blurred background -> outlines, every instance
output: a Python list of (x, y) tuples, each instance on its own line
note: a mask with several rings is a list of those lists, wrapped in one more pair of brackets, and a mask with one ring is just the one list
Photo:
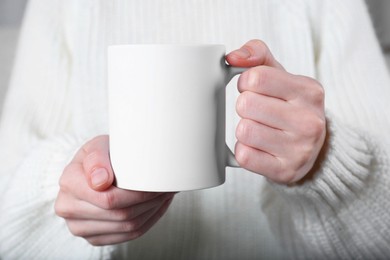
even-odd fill
[[(17, 43), (18, 34), (24, 10), (27, 0), (0, 0), (0, 113), (1, 111), (2, 103), (5, 95), (11, 71), (15, 48)], [(388, 63), (390, 66), (390, 17), (389, 13), (390, 9), (390, 0), (366, 0), (376, 29), (377, 34), (379, 38)]]

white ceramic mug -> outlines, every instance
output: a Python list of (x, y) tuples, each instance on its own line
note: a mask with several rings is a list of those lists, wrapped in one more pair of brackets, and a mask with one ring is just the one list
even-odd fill
[(225, 45), (206, 44), (204, 45), (115, 45), (108, 48), (109, 131), (110, 137), (110, 157), (116, 180), (117, 187), (125, 189), (147, 191), (179, 191), (201, 189), (217, 186), (225, 182), (225, 166), (239, 167), (233, 155), (225, 142), (225, 87), (235, 75), (246, 69), (233, 67), (225, 64)]

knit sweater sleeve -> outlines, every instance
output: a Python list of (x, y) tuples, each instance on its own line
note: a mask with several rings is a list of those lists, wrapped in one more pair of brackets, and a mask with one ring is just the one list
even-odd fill
[(350, 0), (336, 1), (322, 1), (322, 8), (312, 9), (315, 45), (317, 57), (317, 77), (325, 88), (328, 126), (328, 137), (311, 178), (307, 178), (303, 184), (292, 186), (279, 185), (268, 182), (264, 190), (263, 209), (275, 234), (284, 248), (292, 258), (319, 259), (386, 259), (390, 254), (390, 213), (389, 209), (390, 193), (390, 148), (389, 144), (390, 116), (390, 83), (385, 64), (363, 1)]
[(1, 160), (0, 183), (0, 259), (106, 259), (114, 247), (92, 247), (83, 239), (75, 237), (68, 231), (65, 221), (55, 215), (54, 205), (59, 186), (58, 181), (63, 169), (86, 139), (79, 134), (73, 122), (74, 113), (78, 108), (73, 106), (69, 85), (71, 70), (71, 59), (63, 37), (61, 18), (61, 6), (57, 0), (38, 0), (29, 2), (22, 30), (13, 74), (1, 119), (0, 134), (0, 156)]

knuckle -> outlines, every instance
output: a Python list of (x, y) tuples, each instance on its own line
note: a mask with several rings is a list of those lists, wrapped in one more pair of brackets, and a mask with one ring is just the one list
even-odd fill
[(304, 145), (300, 145), (299, 148), (294, 151), (295, 156), (289, 160), (289, 166), (281, 176), (281, 180), (285, 183), (291, 183), (302, 177), (305, 174), (303, 174), (312, 164), (314, 153), (314, 148), (312, 145), (306, 144)]
[(307, 112), (308, 113), (301, 114), (299, 126), (299, 131), (303, 137), (307, 140), (312, 140), (315, 142), (323, 133), (326, 127), (326, 121), (325, 119), (320, 117), (313, 113)]
[(277, 169), (274, 173), (274, 181), (278, 183), (286, 184), (290, 183), (295, 179), (296, 173), (295, 168), (291, 165), (290, 160), (283, 160), (278, 158), (279, 163), (279, 167)]
[(111, 216), (114, 220), (119, 221), (125, 221), (130, 220), (133, 215), (134, 210), (131, 207), (126, 209), (112, 210), (110, 212)]
[(304, 168), (306, 164), (310, 161), (313, 155), (313, 148), (311, 145), (307, 145), (305, 146), (301, 146), (300, 148), (299, 155), (296, 159), (295, 166), (294, 168), (298, 171), (300, 169)]
[(319, 85), (315, 88), (316, 90), (315, 97), (315, 101), (318, 103), (324, 103), (325, 97), (325, 92), (324, 88), (320, 85)]
[(241, 116), (243, 115), (245, 110), (246, 110), (247, 105), (247, 101), (244, 96), (243, 93), (239, 95), (236, 102), (236, 112)]
[(71, 188), (71, 185), (69, 181), (69, 175), (71, 175), (76, 170), (74, 166), (74, 164), (68, 164), (64, 169), (58, 183), (60, 188), (60, 191), (64, 192), (68, 192)]
[(252, 102), (251, 101), (249, 92), (245, 91), (246, 92), (242, 92), (237, 99), (236, 106), (236, 110), (238, 114), (242, 117), (244, 117), (247, 113)]
[(322, 119), (318, 117), (315, 117), (310, 120), (310, 123), (308, 123), (306, 129), (302, 131), (306, 137), (308, 137), (312, 138), (312, 141), (315, 142), (321, 137), (323, 132), (324, 132), (325, 126), (326, 125), (325, 120)]
[(249, 121), (250, 120), (242, 119), (238, 125), (236, 131), (236, 136), (239, 141), (245, 141), (249, 139), (252, 135), (253, 131), (253, 128)]
[(80, 148), (79, 152), (81, 152), (83, 156), (84, 159), (89, 153), (88, 143), (84, 145)]
[(257, 56), (262, 59), (260, 63), (261, 64), (267, 63), (273, 59), (273, 57), (268, 46), (267, 45), (264, 41), (257, 39), (253, 39), (248, 42), (247, 45), (250, 50), (251, 53), (256, 53), (256, 57)]
[(305, 92), (308, 97), (309, 97), (311, 102), (316, 105), (323, 105), (325, 98), (325, 91), (321, 84), (316, 80), (312, 78), (305, 76), (300, 76), (306, 87)]
[(292, 183), (295, 178), (296, 174), (296, 172), (292, 170), (288, 170), (290, 171), (286, 171), (285, 174), (281, 175), (280, 177), (280, 181), (285, 184)]
[(120, 226), (121, 232), (127, 232), (127, 233), (131, 232), (135, 232), (138, 228), (140, 226), (140, 222), (135, 219), (130, 221), (125, 221), (121, 223), (121, 228)]
[(72, 235), (76, 236), (77, 237), (81, 237), (85, 236), (85, 235), (82, 230), (78, 229), (74, 229), (70, 228), (69, 229)]
[(285, 162), (278, 158), (278, 166), (273, 173), (273, 180), (279, 183), (284, 183), (284, 178), (286, 175), (286, 174), (288, 167), (286, 167)]
[(59, 182), (60, 192), (67, 193), (68, 191), (68, 185), (69, 187), (67, 179), (64, 176), (64, 174), (60, 177)]
[(145, 232), (142, 230), (136, 230), (132, 232), (131, 233), (131, 234), (128, 240), (134, 240), (139, 238), (144, 235)]
[(259, 39), (254, 39), (250, 40), (247, 44), (256, 48), (260, 50), (268, 51), (268, 47), (266, 43), (263, 41)]
[(241, 145), (239, 145), (236, 150), (235, 153), (235, 155), (236, 159), (240, 166), (244, 167), (244, 168), (248, 166), (250, 161), (250, 152), (245, 146)]
[(321, 87), (314, 87), (316, 88), (312, 88), (310, 97), (313, 104), (315, 105), (322, 106), (324, 104), (325, 96), (325, 92), (323, 88)]
[(88, 171), (92, 170), (101, 160), (102, 155), (101, 154), (99, 151), (95, 150), (90, 152), (89, 152), (85, 158), (83, 162), (84, 169)]
[(250, 89), (259, 91), (259, 87), (260, 88), (268, 83), (269, 79), (269, 70), (264, 67), (258, 66), (260, 67), (255, 67), (247, 71), (246, 80), (247, 81), (243, 83), (247, 85), (247, 87)]
[(111, 210), (116, 208), (116, 195), (112, 192), (105, 192), (101, 193), (101, 198), (100, 203), (101, 201), (101, 206), (102, 208), (107, 210)]
[(270, 70), (266, 67), (257, 67), (256, 70), (253, 71), (257, 73), (252, 73), (256, 75), (257, 84), (257, 88), (262, 88), (260, 87), (267, 85), (269, 81), (271, 76), (270, 74), (271, 70)]
[(323, 134), (326, 128), (326, 120), (322, 118), (316, 116), (312, 123), (312, 132), (314, 137), (316, 142), (320, 136), (321, 137)]
[(101, 239), (97, 237), (93, 237), (85, 239), (89, 242), (87, 243), (91, 244), (93, 246), (101, 246), (105, 245), (105, 242), (104, 244), (102, 240), (101, 242)]
[(62, 174), (63, 175), (69, 173), (67, 172), (72, 172), (73, 170), (73, 164), (71, 163), (65, 166), (63, 171)]
[(83, 162), (83, 166), (85, 170), (90, 171), (97, 167), (96, 166), (101, 164), (101, 162), (105, 161), (108, 156), (108, 143), (107, 145), (108, 140), (108, 136), (106, 135), (102, 135), (94, 138), (85, 144), (81, 149), (83, 152), (85, 156)]
[(284, 169), (284, 170), (279, 172), (276, 176), (276, 182), (285, 184), (290, 183), (293, 181), (296, 175), (296, 172), (292, 169)]
[(58, 203), (56, 202), (54, 207), (55, 213), (56, 215), (65, 219), (70, 217), (69, 211), (64, 207)]
[(71, 234), (78, 237), (82, 237), (86, 236), (86, 234), (85, 230), (81, 227), (79, 226), (81, 225), (73, 225), (73, 224), (68, 222), (68, 224), (67, 222), (68, 228)]

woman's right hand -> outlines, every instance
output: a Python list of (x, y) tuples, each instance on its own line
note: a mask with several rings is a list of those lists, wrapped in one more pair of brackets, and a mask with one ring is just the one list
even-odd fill
[(69, 230), (73, 235), (83, 237), (92, 245), (99, 246), (119, 243), (135, 239), (147, 232), (165, 213), (176, 193), (161, 193), (133, 191), (120, 189), (112, 185), (114, 180), (114, 175), (109, 158), (109, 137), (105, 135), (94, 138), (85, 144), (76, 154), (73, 159), (65, 169), (60, 179), (60, 188), (55, 205), (55, 211), (57, 215), (65, 219)]

